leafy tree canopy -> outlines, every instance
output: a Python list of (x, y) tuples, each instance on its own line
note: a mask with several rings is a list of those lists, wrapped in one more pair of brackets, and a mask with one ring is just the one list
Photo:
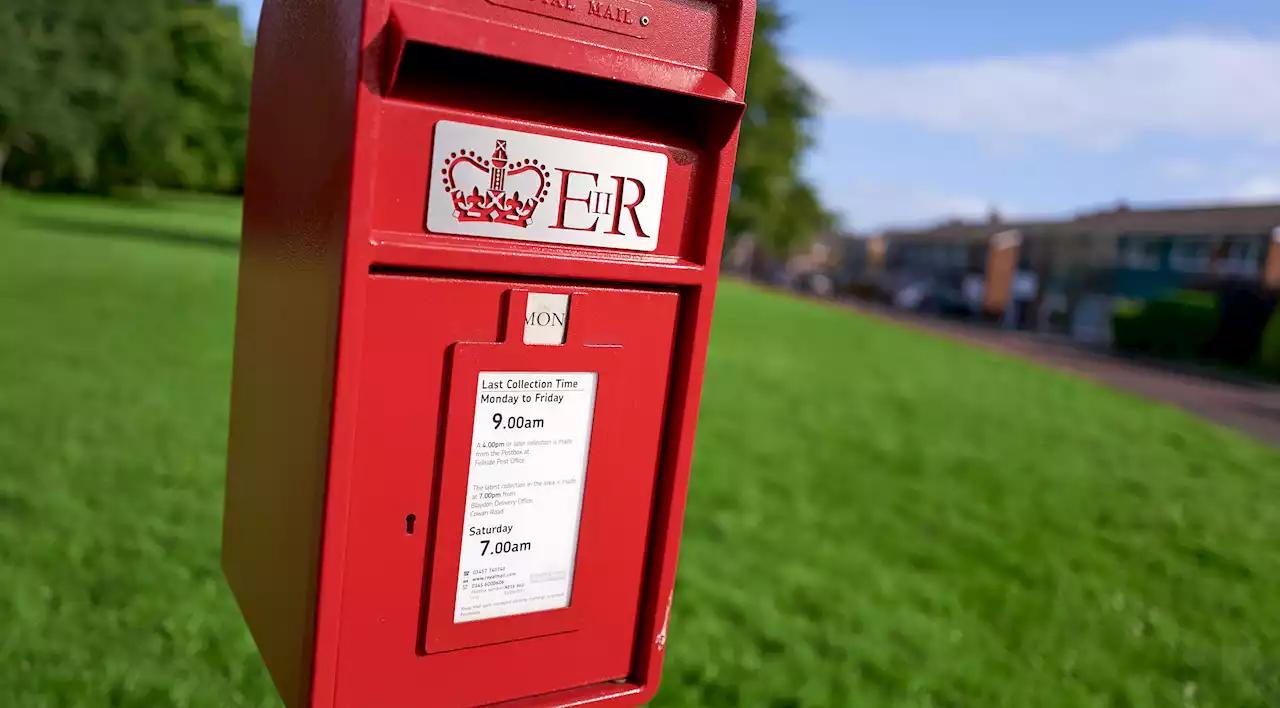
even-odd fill
[(773, 0), (761, 0), (758, 9), (746, 97), (748, 107), (742, 125), (734, 184), (734, 195), (727, 224), (727, 238), (731, 241), (744, 236), (751, 236), (763, 250), (774, 256), (783, 256), (808, 244), (815, 235), (834, 226), (834, 218), (821, 204), (814, 189), (800, 174), (800, 159), (811, 146), (810, 124), (815, 114), (816, 97), (811, 90), (784, 62), (778, 48), (778, 37), (785, 28), (785, 20)]
[(235, 9), (212, 0), (6, 0), (0, 7), (0, 181), (28, 188), (105, 191), (120, 187), (152, 186), (218, 191), (237, 191), (241, 181), (252, 56)]

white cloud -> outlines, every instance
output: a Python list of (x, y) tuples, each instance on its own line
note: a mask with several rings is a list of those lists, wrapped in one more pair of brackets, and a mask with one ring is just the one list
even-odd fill
[(1272, 176), (1260, 176), (1249, 180), (1238, 187), (1231, 195), (1237, 200), (1244, 201), (1258, 201), (1265, 202), (1280, 201), (1280, 177)]
[(1156, 165), (1157, 171), (1161, 176), (1181, 181), (1195, 180), (1205, 175), (1206, 170), (1204, 165), (1196, 161), (1179, 158), (1170, 158), (1161, 161)]
[(868, 66), (836, 59), (802, 58), (796, 65), (822, 96), (827, 116), (904, 122), (939, 131), (977, 135), (985, 139), (1040, 137), (1060, 139), (1077, 146), (1106, 150), (1115, 148), (1140, 135), (1157, 134), (1203, 137), (1241, 138), (1265, 143), (1280, 143), (1280, 43), (1239, 36), (1179, 35), (1126, 42), (1089, 52), (928, 63), (898, 67)]

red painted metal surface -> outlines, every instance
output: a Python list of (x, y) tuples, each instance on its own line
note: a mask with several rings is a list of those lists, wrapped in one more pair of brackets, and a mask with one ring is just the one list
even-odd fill
[[(488, 0), (266, 0), (259, 31), (251, 124), (229, 454), (223, 561), (228, 580), (286, 705), (315, 707), (642, 704), (655, 694), (661, 672), (697, 414), (754, 17), (754, 0), (648, 0), (617, 3), (649, 17), (644, 31), (612, 31), (596, 16), (581, 22)], [(573, 599), (569, 609), (455, 625), (452, 619), (466, 454), (477, 372), (493, 368), (600, 372)], [(432, 136), (441, 119), (668, 154), (661, 236), (653, 253), (442, 235), (425, 230)], [(510, 299), (529, 291), (572, 294), (569, 338), (563, 346), (527, 347), (505, 330)], [(406, 534), (406, 514), (415, 514), (420, 531)]]
[[(378, 275), (370, 284), (355, 467), (361, 472), (354, 487), (342, 614), (343, 639), (367, 649), (340, 655), (338, 705), (388, 704), (407, 688), (410, 695), (430, 695), (434, 706), (474, 705), (627, 677), (630, 671), (669, 378), (679, 297), (673, 292), (510, 281)], [(456, 625), (452, 622), (476, 376), (478, 370), (598, 371), (599, 379), (573, 603), (568, 612), (548, 612)], [(563, 347), (523, 346), (518, 333), (503, 332), (509, 307), (504, 303), (512, 289), (574, 294), (568, 340)], [(404, 533), (407, 514), (429, 520), (434, 499), (435, 518), (412, 536)], [(575, 345), (575, 330), (590, 344), (615, 345), (604, 348)], [(625, 321), (610, 315), (627, 312)]]

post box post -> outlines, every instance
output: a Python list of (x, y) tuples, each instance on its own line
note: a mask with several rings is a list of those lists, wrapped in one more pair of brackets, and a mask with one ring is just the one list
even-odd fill
[(745, 89), (755, 6), (747, 0), (266, 0), (259, 28), (250, 127), (233, 380), (223, 546), (224, 572), (283, 701), (291, 707), (640, 705), (657, 692), (665, 648), (702, 380)]

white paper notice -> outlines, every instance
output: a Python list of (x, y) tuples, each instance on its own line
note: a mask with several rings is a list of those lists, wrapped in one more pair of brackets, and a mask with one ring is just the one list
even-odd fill
[(479, 376), (454, 618), (457, 623), (563, 608), (570, 604), (594, 405), (597, 375), (593, 373), (504, 373), (482, 372)]

